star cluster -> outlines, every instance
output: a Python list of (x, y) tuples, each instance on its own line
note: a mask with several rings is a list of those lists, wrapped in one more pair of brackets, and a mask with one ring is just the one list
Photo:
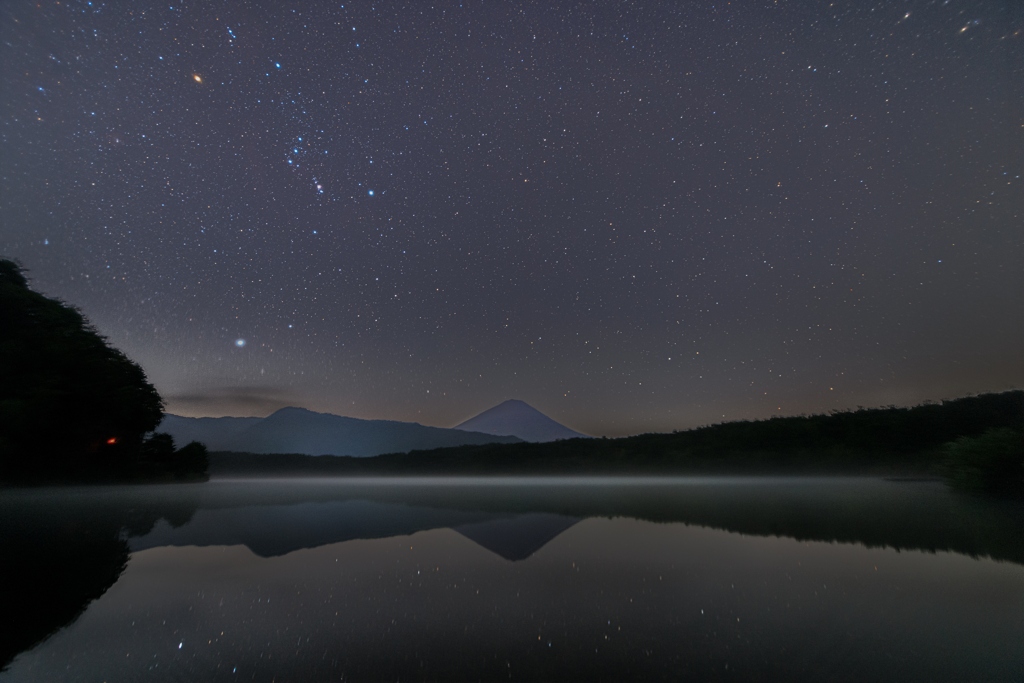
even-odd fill
[(6, 2), (1, 9), (0, 254), (21, 260), (37, 288), (79, 306), (103, 333), (142, 365), (175, 412), (186, 414), (263, 414), (288, 403), (349, 415), (451, 425), (508, 397), (519, 397), (578, 430), (609, 435), (681, 428), (715, 421), (942, 398), (1024, 385), (1024, 231), (1024, 11), (1012, 0), (789, 2), (134, 3)]

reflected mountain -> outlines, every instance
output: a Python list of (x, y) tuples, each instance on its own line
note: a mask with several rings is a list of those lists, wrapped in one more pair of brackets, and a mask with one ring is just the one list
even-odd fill
[(261, 558), (279, 556), (301, 549), (360, 539), (377, 539), (411, 534), (421, 531), (470, 523), (493, 518), (493, 514), (462, 510), (448, 510), (360, 500), (347, 500), (332, 502), (302, 503), (290, 505), (249, 506), (199, 511), (189, 524), (176, 528), (164, 523), (157, 524), (149, 534), (129, 539), (128, 544), (132, 552), (163, 546), (221, 546), (244, 545)]
[(543, 513), (531, 513), (508, 518), (471, 523), (453, 527), (456, 532), (509, 561), (520, 561), (529, 557), (560, 534), (579, 522), (579, 518)]
[[(539, 514), (568, 520), (618, 516), (658, 522), (678, 522), (752, 535), (859, 544), (905, 550), (948, 551), (1024, 564), (1024, 544), (1018, 530), (1024, 527), (1024, 503), (956, 494), (937, 481), (897, 481), (872, 478), (838, 478), (696, 477), (692, 478), (641, 478), (542, 479), (538, 478), (225, 480), (196, 485), (82, 488), (70, 494), (18, 492), (0, 502), (5, 529), (15, 519), (39, 518), (46, 527), (79, 519), (82, 527), (106, 528), (109, 536), (119, 528), (131, 551), (164, 545), (245, 545), (265, 558), (340, 541), (405, 535), (436, 528), (452, 528), (503, 557), (520, 559), (526, 556), (514, 548), (540, 548), (548, 530)], [(557, 536), (559, 523), (551, 521)]]
[(451, 528), (490, 551), (510, 561), (524, 560), (580, 519), (544, 513), (501, 516), (494, 513), (392, 504), (362, 500), (258, 506), (199, 511), (187, 525), (175, 527), (161, 520), (148, 534), (128, 539), (128, 546), (132, 552), (164, 546), (221, 546), (244, 545), (261, 558), (279, 556), (298, 550), (348, 541), (385, 538), (441, 528)]
[[(1024, 544), (1018, 530), (1024, 527), (1024, 502), (984, 498), (954, 493), (938, 481), (797, 477), (695, 477), (691, 478), (494, 479), (341, 479), (212, 481), (208, 484), (125, 488), (124, 492), (109, 491), (100, 497), (107, 509), (122, 506), (116, 514), (131, 524), (123, 531), (131, 551), (162, 545), (245, 545), (262, 557), (348, 540), (383, 538), (448, 526), (504, 557), (516, 557), (517, 535), (541, 540), (545, 535), (543, 524), (531, 532), (531, 515), (549, 515), (576, 520), (591, 517), (627, 517), (656, 522), (679, 522), (751, 535), (792, 537), (799, 540), (850, 543), (903, 550), (946, 551), (1024, 564)], [(79, 499), (74, 514), (89, 518), (90, 501)], [(491, 531), (468, 526), (481, 523), (496, 524)], [(169, 523), (152, 524), (163, 515)], [(187, 518), (181, 507), (189, 505)]]
[(0, 666), (73, 620), (118, 579), (133, 552), (165, 546), (246, 546), (262, 557), (277, 557), (299, 550), (359, 539), (380, 539), (447, 527), (510, 562), (523, 561), (581, 520), (591, 517), (624, 517), (713, 528), (746, 535), (791, 537), (798, 540), (851, 543), (902, 550), (945, 551), (1024, 564), (1024, 502), (971, 497), (951, 492), (940, 482), (845, 478), (702, 478), (626, 479), (403, 479), (215, 480), (205, 484), (3, 490), (0, 496), (0, 600), (5, 616), (0, 637)]

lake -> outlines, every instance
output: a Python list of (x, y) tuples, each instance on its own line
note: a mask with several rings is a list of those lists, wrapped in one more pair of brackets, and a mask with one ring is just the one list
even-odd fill
[(952, 494), (941, 482), (868, 478), (697, 478), (549, 478), (217, 480), (197, 485), (12, 489), (0, 490), (0, 527), (5, 611), (0, 681), (690, 680), (1000, 680), (1024, 681), (1024, 504)]

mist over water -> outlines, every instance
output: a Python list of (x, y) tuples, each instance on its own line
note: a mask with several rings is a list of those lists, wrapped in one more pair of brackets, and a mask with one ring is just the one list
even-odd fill
[[(1024, 673), (1024, 555), (1019, 538), (1024, 509), (1018, 504), (956, 496), (936, 482), (848, 478), (520, 478), (226, 480), (198, 486), (15, 491), (0, 502), (5, 540), (35, 529), (59, 540), (62, 527), (114, 531), (129, 557), (122, 572), (70, 623), (15, 657), (0, 680), (542, 680), (701, 679), (770, 680), (1020, 680)], [(46, 586), (29, 587), (29, 606), (47, 601)]]

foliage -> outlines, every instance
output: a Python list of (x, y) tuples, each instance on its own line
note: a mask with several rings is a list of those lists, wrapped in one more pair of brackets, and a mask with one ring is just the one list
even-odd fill
[(991, 429), (976, 437), (961, 437), (943, 447), (946, 458), (944, 465), (947, 479), (954, 488), (977, 493), (1024, 494), (1024, 434), (1009, 428)]
[(0, 479), (7, 480), (136, 478), (145, 435), (153, 430), (162, 418), (163, 402), (141, 368), (120, 351), (111, 347), (76, 309), (31, 290), (20, 267), (10, 260), (0, 260)]
[(172, 436), (165, 433), (153, 433), (142, 444), (136, 466), (137, 475), (148, 480), (174, 480), (187, 481), (206, 480), (209, 462), (206, 446), (194, 440), (180, 449), (176, 449)]

